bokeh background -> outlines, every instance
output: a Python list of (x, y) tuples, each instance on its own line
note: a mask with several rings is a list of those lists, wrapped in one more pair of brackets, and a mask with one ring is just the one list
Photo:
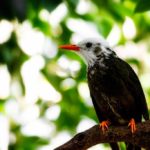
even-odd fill
[[(138, 75), (143, 87), (149, 107), (150, 107), (150, 10), (150, 0), (57, 0), (0, 0), (0, 150), (51, 150), (70, 139), (74, 135), (78, 132), (83, 131), (98, 123), (91, 101), (87, 84), (86, 75), (86, 66), (81, 57), (72, 52), (63, 51), (58, 49), (58, 45), (69, 43), (76, 43), (81, 40), (88, 37), (105, 37), (110, 44), (121, 58), (127, 61), (131, 65)], [(89, 149), (92, 150), (109, 149), (109, 146), (100, 144)], [(120, 143), (122, 150), (124, 149), (124, 144)]]

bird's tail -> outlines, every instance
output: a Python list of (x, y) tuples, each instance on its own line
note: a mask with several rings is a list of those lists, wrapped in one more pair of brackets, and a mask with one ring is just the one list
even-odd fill
[(117, 143), (109, 143), (112, 150), (119, 150), (119, 147)]

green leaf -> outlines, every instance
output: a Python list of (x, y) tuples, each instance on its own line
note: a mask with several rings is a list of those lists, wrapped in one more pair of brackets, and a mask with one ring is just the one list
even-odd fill
[(150, 10), (150, 0), (139, 0), (139, 2), (138, 2), (136, 7), (135, 10), (136, 13), (141, 12), (147, 11)]

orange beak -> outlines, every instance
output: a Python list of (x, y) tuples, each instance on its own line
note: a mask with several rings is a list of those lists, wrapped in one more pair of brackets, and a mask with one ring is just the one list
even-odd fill
[(60, 46), (59, 47), (59, 48), (64, 49), (76, 51), (79, 51), (80, 49), (81, 48), (76, 45), (62, 45)]

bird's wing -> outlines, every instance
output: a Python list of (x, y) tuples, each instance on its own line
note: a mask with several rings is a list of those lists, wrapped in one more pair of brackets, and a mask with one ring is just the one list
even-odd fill
[(95, 110), (95, 111), (100, 122), (106, 119), (104, 117), (103, 119), (103, 115), (101, 111), (102, 110), (100, 110), (96, 100), (93, 94), (91, 93), (90, 93), (92, 100)]
[[(124, 82), (125, 84), (132, 94), (137, 102), (138, 105), (137, 106), (141, 112), (145, 120), (148, 120), (149, 118), (148, 108), (147, 105), (143, 90), (140, 82), (137, 76), (133, 70), (130, 66), (129, 64), (128, 64), (124, 61), (118, 58), (117, 58), (115, 62), (116, 63), (115, 65), (116, 69), (120, 75), (120, 76)], [(125, 73), (126, 75), (123, 74)]]

